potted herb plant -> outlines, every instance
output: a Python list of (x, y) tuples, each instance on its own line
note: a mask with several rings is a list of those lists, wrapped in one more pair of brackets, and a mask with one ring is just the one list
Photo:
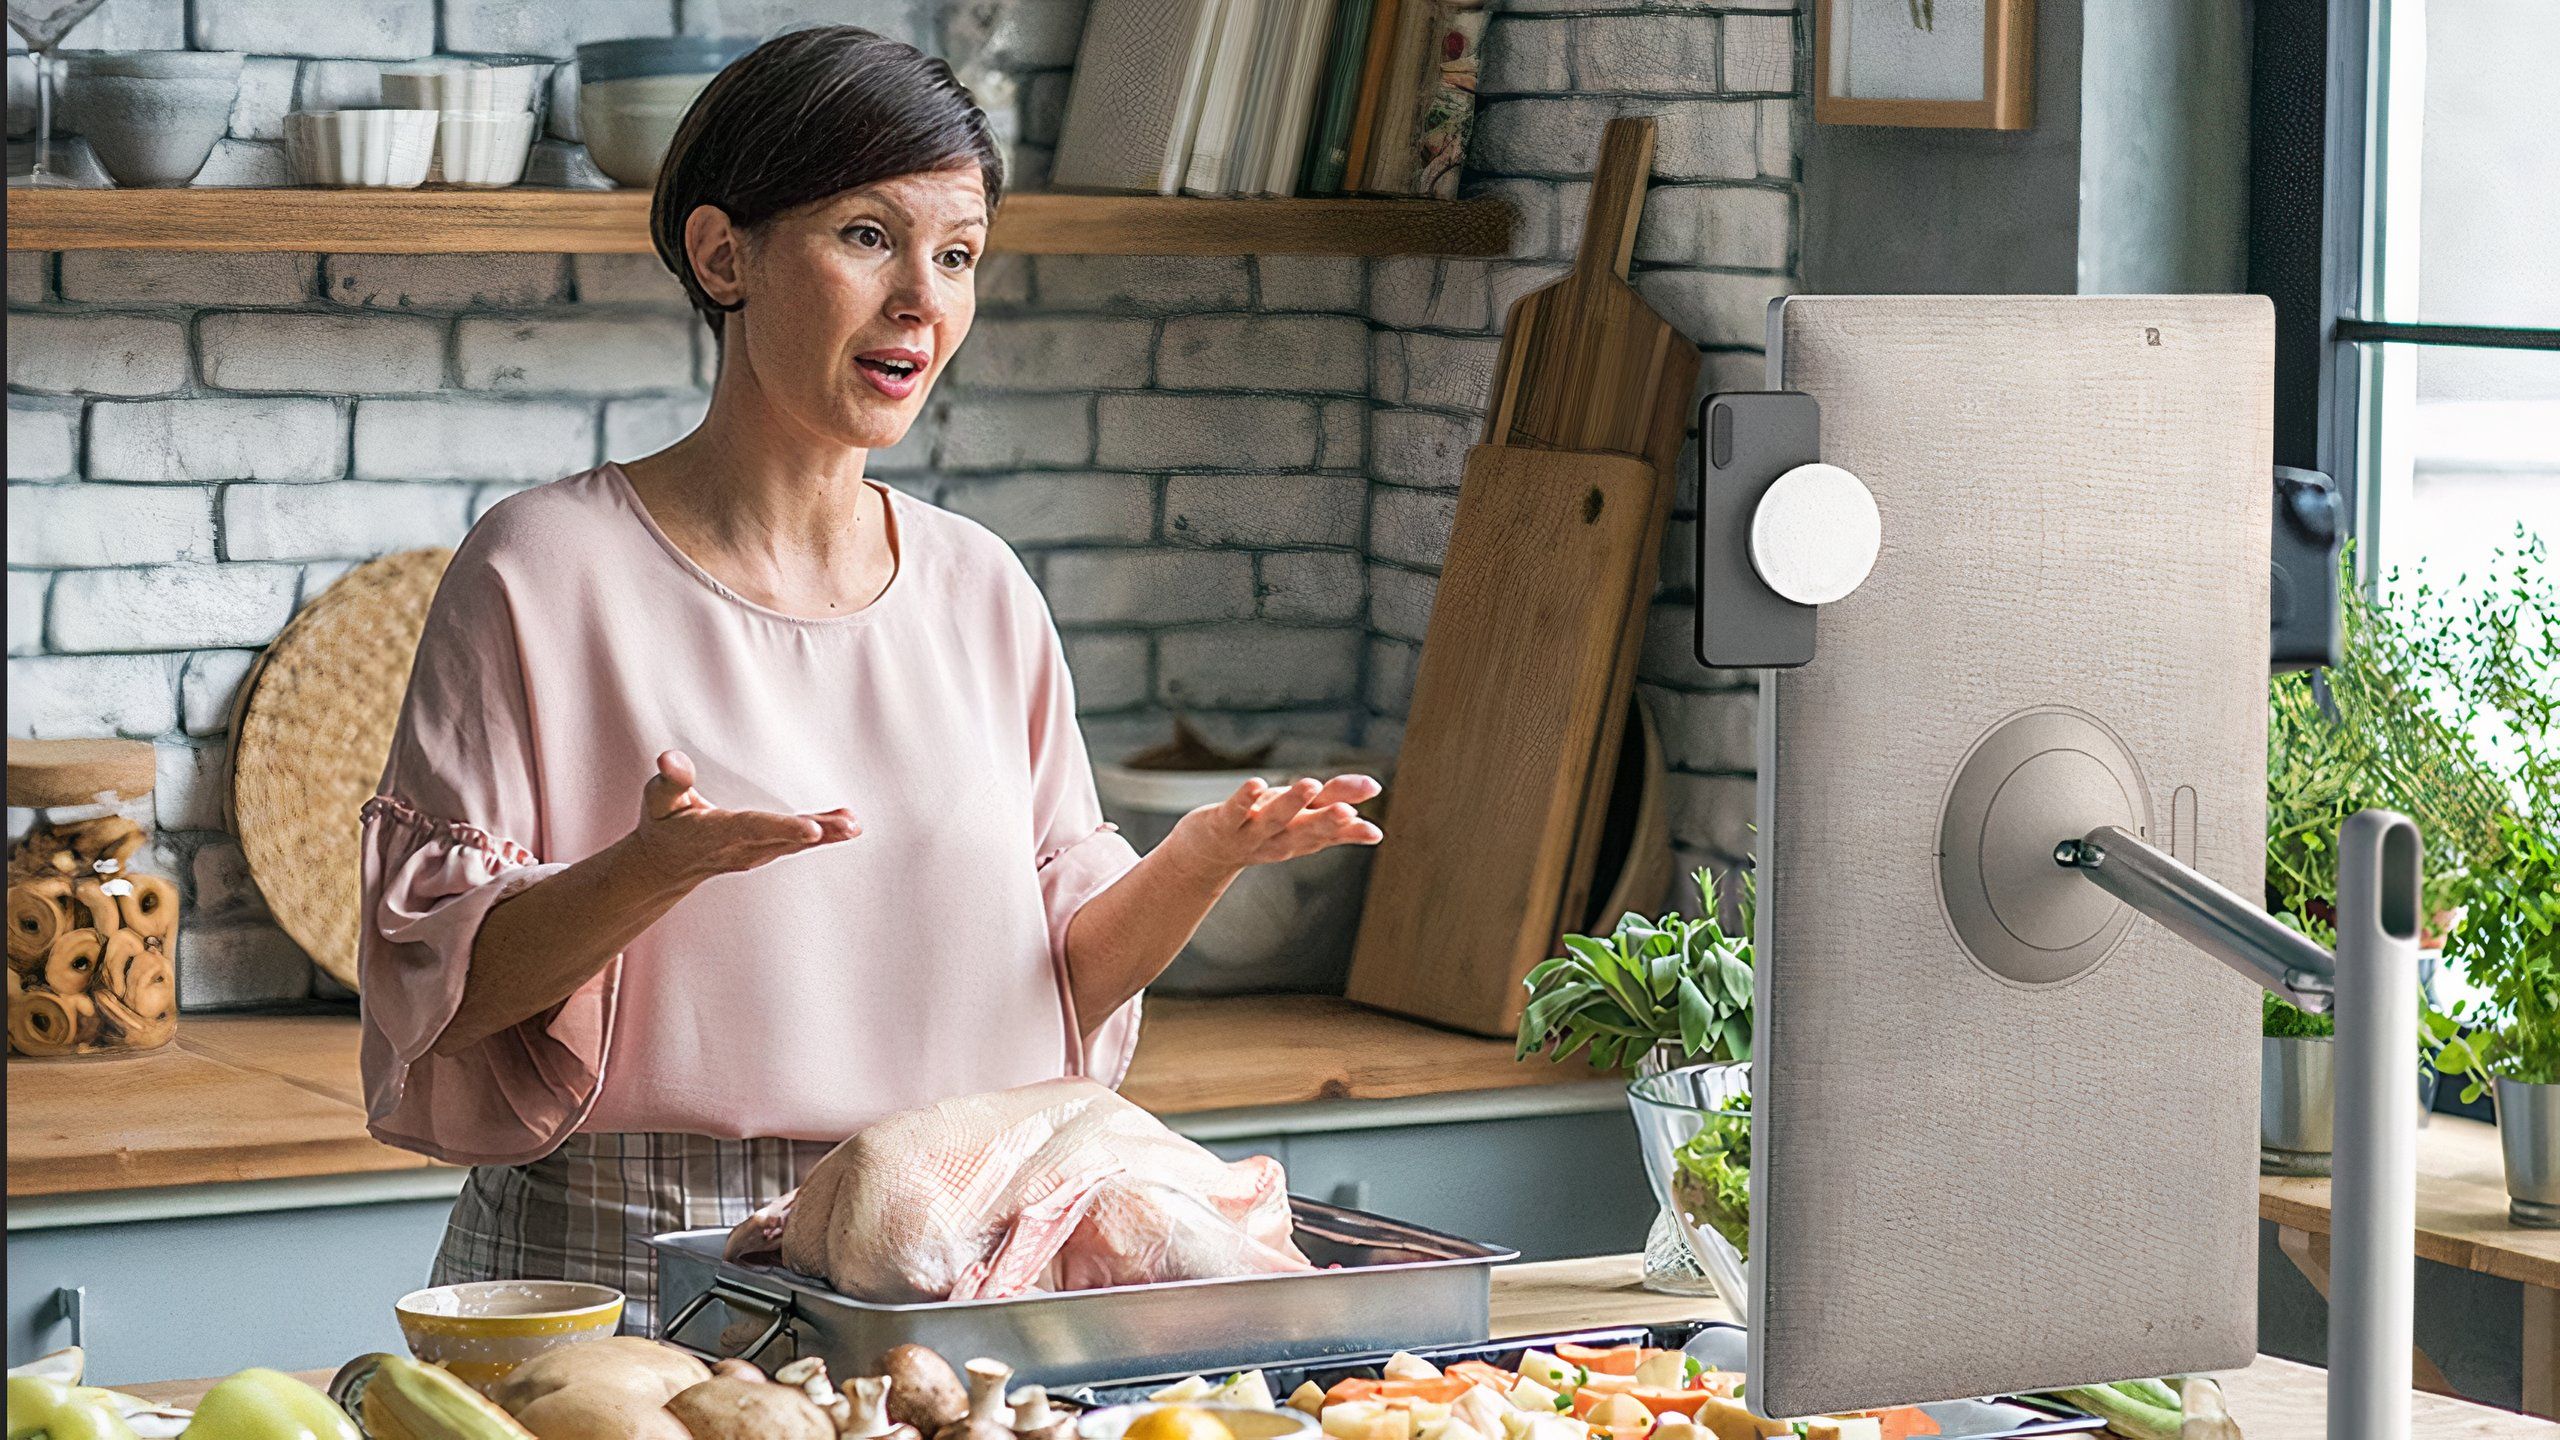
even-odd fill
[(2443, 1045), (2435, 1060), (2440, 1071), (2466, 1077), (2465, 1099), (2493, 1094), (2504, 1156), (2511, 1220), (2520, 1225), (2560, 1228), (2560, 587), (2543, 544), (2520, 533), (2517, 549), (2499, 554), (2490, 583), (2452, 598), (2421, 592), (2416, 605), (2438, 643), (2428, 654), (2457, 724), (2474, 740), (2501, 794), (2492, 843), (2476, 856), (2460, 887), (2461, 925), (2447, 954), (2476, 992), (2476, 1003), (2429, 1019)]
[[(1630, 912), (1605, 936), (1565, 935), (1564, 953), (1533, 968), (1524, 981), (1530, 994), (1517, 1031), (1519, 1059), (1544, 1051), (1553, 1062), (1587, 1051), (1595, 1065), (1645, 1078), (1699, 1062), (1723, 1062), (1737, 1068), (1731, 1082), (1747, 1095), (1754, 986), (1750, 935), (1752, 904), (1747, 879), (1738, 936), (1720, 927), (1714, 877), (1702, 868), (1693, 877), (1700, 896), (1699, 919), (1672, 913), (1653, 920)], [(1683, 1295), (1715, 1292), (1685, 1241), (1667, 1195), (1646, 1246), (1646, 1285)], [(1641, 1127), (1645, 1107), (1631, 1096)]]
[[(2456, 920), (2473, 862), (2498, 848), (2499, 788), (2441, 693), (2448, 656), (2445, 638), (2418, 612), (2376, 604), (2355, 582), (2351, 557), (2342, 558), (2343, 638), (2341, 663), (2323, 670), (2277, 675), (2270, 686), (2265, 904), (2269, 911), (2324, 945), (2333, 945), (2337, 836), (2348, 817), (2365, 808), (2385, 808), (2408, 814), (2417, 822), (2427, 850), (2423, 897), (2431, 949)], [(2279, 1174), (2326, 1174), (2334, 1092), (2330, 1068), (2332, 1023), (2271, 995), (2264, 1002), (2262, 1032), (2262, 1169)], [(2435, 1074), (2417, 1065), (2423, 1107), (2431, 1102)]]

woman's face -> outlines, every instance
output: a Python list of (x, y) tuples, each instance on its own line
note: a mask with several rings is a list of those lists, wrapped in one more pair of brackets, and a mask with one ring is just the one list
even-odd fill
[(745, 309), (726, 317), (733, 364), (739, 345), (763, 394), (800, 424), (850, 447), (872, 450), (895, 444), (907, 431), (974, 320), (974, 271), (985, 245), (989, 216), (981, 171), (973, 166), (884, 180), (772, 220), (742, 248), (738, 273)]

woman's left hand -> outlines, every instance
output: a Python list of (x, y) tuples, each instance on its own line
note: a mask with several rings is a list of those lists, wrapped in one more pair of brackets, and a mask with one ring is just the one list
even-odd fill
[(1310, 776), (1275, 789), (1259, 779), (1249, 780), (1224, 802), (1195, 809), (1178, 821), (1165, 845), (1181, 847), (1182, 859), (1207, 871), (1233, 874), (1249, 866), (1282, 861), (1343, 844), (1375, 845), (1383, 838), (1379, 827), (1359, 817), (1354, 807), (1380, 794), (1381, 783), (1366, 775), (1344, 775), (1322, 783)]

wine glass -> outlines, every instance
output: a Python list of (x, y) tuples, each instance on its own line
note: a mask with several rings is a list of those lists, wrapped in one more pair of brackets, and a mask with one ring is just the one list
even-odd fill
[(29, 173), (9, 176), (10, 187), (71, 187), (78, 183), (50, 172), (50, 145), (52, 118), (52, 66), (58, 47), (71, 30), (100, 7), (104, 0), (5, 0), (8, 20), (28, 42), (35, 74), (37, 97), (37, 129), (33, 162)]

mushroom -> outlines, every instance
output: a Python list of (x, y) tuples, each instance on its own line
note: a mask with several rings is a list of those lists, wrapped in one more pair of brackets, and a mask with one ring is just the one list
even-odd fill
[(1051, 1406), (1045, 1387), (1031, 1384), (1015, 1391), (1010, 1398), (1013, 1432), (1022, 1440), (1073, 1440), (1075, 1428), (1072, 1416)]
[(840, 1427), (840, 1435), (849, 1440), (921, 1440), (913, 1427), (894, 1422), (889, 1415), (889, 1398), (894, 1388), (894, 1381), (885, 1375), (855, 1378), (850, 1393), (850, 1415)]
[(875, 1368), (891, 1382), (886, 1401), (890, 1421), (913, 1428), (922, 1436), (932, 1437), (967, 1414), (968, 1398), (957, 1373), (939, 1354), (924, 1345), (910, 1343), (894, 1347), (881, 1356)]
[(852, 1422), (851, 1400), (839, 1393), (828, 1376), (823, 1358), (816, 1356), (803, 1356), (788, 1362), (774, 1373), (773, 1382), (797, 1388), (830, 1419), (840, 1435)]
[(1011, 1367), (999, 1361), (983, 1357), (969, 1360), (964, 1367), (969, 1378), (967, 1415), (936, 1432), (933, 1440), (1015, 1440), (1010, 1407), (1005, 1404), (1005, 1387), (1012, 1374)]
[(664, 1405), (696, 1440), (837, 1440), (837, 1429), (831, 1418), (801, 1390), (782, 1383), (761, 1382), (737, 1377), (715, 1377), (682, 1391)]

